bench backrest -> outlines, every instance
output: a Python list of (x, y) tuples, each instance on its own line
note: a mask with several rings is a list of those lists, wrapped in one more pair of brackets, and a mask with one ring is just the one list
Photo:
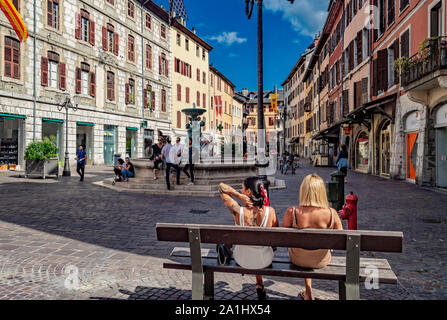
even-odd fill
[(357, 235), (360, 239), (360, 251), (393, 252), (402, 252), (403, 246), (403, 233), (394, 231), (342, 230), (306, 229), (276, 228), (243, 227), (235, 226), (185, 224), (158, 223), (156, 225), (157, 238), (159, 241), (180, 242), (190, 242), (189, 234), (191, 230), (196, 230), (200, 235), (200, 243), (215, 244), (225, 243), (230, 244), (267, 246), (286, 247), (296, 247), (310, 250), (321, 249), (347, 250), (348, 237)]

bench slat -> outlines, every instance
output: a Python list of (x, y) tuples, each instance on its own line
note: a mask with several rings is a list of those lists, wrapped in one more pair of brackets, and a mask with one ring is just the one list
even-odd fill
[[(330, 266), (320, 269), (306, 269), (297, 267), (290, 263), (286, 263), (274, 262), (271, 267), (259, 270), (255, 270), (245, 269), (239, 266), (233, 261), (228, 265), (222, 266), (217, 264), (217, 261), (209, 259), (205, 259), (203, 265), (204, 271), (227, 273), (245, 274), (271, 276), (305, 278), (345, 281), (346, 277), (345, 271), (346, 273), (345, 267), (337, 266)], [(177, 258), (175, 262), (164, 263), (163, 266), (166, 269), (187, 270), (191, 270), (191, 266), (189, 258)], [(379, 283), (390, 284), (397, 284), (397, 278), (392, 270), (383, 269), (379, 269)], [(360, 268), (360, 281), (364, 282), (368, 275), (365, 268)]]
[(206, 225), (193, 225), (162, 223), (157, 223), (156, 227), (157, 237), (158, 241), (181, 242), (189, 242), (188, 233), (188, 228), (200, 228), (200, 237), (202, 243), (215, 244), (223, 243), (249, 245), (264, 245), (282, 247), (297, 247), (305, 249), (323, 249), (346, 250), (346, 238), (348, 235), (361, 234), (361, 251), (394, 252), (402, 252), (403, 242), (403, 233), (391, 231), (360, 231), (311, 229), (271, 228), (248, 227), (232, 226)]
[[(372, 265), (380, 269), (391, 270), (391, 267), (386, 259), (360, 258), (360, 267), (365, 268), (368, 266)], [(170, 256), (175, 257), (185, 258), (190, 257), (190, 253), (189, 248), (181, 247), (175, 247), (171, 252)], [(337, 266), (346, 267), (346, 257), (332, 255), (331, 261), (327, 266)], [(207, 259), (217, 259), (217, 252), (213, 249), (202, 249), (202, 258)], [(289, 255), (280, 253), (275, 253), (274, 262), (286, 263), (290, 263)]]

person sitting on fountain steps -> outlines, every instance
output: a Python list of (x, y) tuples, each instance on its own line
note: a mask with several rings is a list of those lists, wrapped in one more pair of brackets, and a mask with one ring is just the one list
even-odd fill
[[(243, 226), (264, 227), (278, 227), (279, 225), (275, 210), (270, 206), (268, 196), (268, 186), (259, 177), (249, 177), (243, 182), (241, 193), (237, 192), (231, 187), (222, 183), (218, 186), (221, 198), (224, 200), (225, 205), (231, 212), (235, 221), (236, 225)], [(221, 256), (222, 250), (228, 251), (232, 251), (235, 261), (241, 266), (247, 269), (260, 269), (268, 267), (272, 263), (274, 254), (272, 247), (236, 245), (232, 250), (227, 245), (217, 245), (218, 255)], [(259, 299), (266, 299), (266, 292), (263, 283), (262, 276), (256, 274), (256, 290)], [(241, 206), (235, 199), (239, 200), (246, 206)]]

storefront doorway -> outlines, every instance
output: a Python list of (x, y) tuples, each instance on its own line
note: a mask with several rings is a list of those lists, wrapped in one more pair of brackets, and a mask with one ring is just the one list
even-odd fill
[(63, 127), (64, 121), (62, 120), (43, 118), (42, 121), (42, 140), (47, 139), (53, 143), (58, 149), (58, 158), (60, 165), (64, 158), (63, 132)]
[(116, 147), (117, 141), (116, 136), (117, 128), (116, 126), (108, 125), (104, 125), (104, 164), (107, 165), (113, 165), (114, 163), (114, 153), (115, 155), (117, 149)]
[(358, 136), (356, 141), (355, 150), (355, 156), (356, 170), (367, 173), (368, 172), (369, 156), (369, 138), (368, 134), (364, 131), (362, 131)]
[(82, 145), (84, 149), (87, 153), (87, 159), (86, 164), (90, 166), (93, 162), (93, 128), (94, 124), (92, 123), (80, 122), (77, 123), (76, 140), (76, 147), (77, 149), (79, 145)]
[(25, 116), (18, 115), (0, 114), (0, 170), (14, 170), (18, 169), (18, 166), (23, 167), (24, 149), (24, 134)]
[(419, 128), (420, 114), (417, 110), (408, 115), (405, 121), (405, 125), (406, 157), (406, 177), (407, 181), (414, 183), (416, 182), (417, 158), (417, 147), (419, 143), (419, 136), (418, 132)]
[(152, 155), (152, 145), (154, 142), (154, 131), (150, 129), (144, 129), (144, 158), (150, 158)]
[(438, 109), (436, 116), (436, 150), (437, 182), (437, 186), (443, 188), (447, 188), (447, 103)]
[(391, 123), (388, 119), (382, 126), (380, 133), (380, 151), (379, 149), (380, 155), (379, 163), (380, 167), (380, 175), (389, 176), (390, 174), (390, 170), (391, 148)]
[(126, 156), (130, 158), (136, 158), (137, 156), (137, 135), (138, 129), (136, 128), (127, 127), (126, 130)]

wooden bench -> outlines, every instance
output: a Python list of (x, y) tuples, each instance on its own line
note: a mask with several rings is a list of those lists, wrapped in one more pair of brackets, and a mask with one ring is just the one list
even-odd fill
[[(378, 282), (386, 284), (397, 284), (397, 278), (386, 259), (360, 258), (360, 251), (389, 252), (402, 252), (403, 240), (403, 232), (377, 231), (320, 230), (313, 229), (265, 228), (212, 225), (193, 225), (162, 223), (156, 223), (157, 240), (161, 241), (189, 243), (189, 248), (176, 248), (171, 252), (172, 262), (164, 263), (163, 267), (167, 269), (192, 270), (192, 300), (214, 299), (214, 272), (288, 277), (322, 279), (339, 281), (339, 300), (360, 300), (360, 282), (364, 282), (369, 277), (371, 265), (378, 269)], [(282, 247), (296, 247), (310, 250), (325, 249), (342, 250), (346, 251), (346, 257), (339, 257), (333, 256), (331, 263), (326, 267), (321, 269), (304, 269), (291, 264), (287, 256), (276, 256), (271, 266), (260, 270), (245, 269), (237, 265), (233, 259), (229, 265), (218, 265), (214, 250), (201, 249), (202, 244), (218, 244), (222, 243), (240, 245), (252, 245)]]

